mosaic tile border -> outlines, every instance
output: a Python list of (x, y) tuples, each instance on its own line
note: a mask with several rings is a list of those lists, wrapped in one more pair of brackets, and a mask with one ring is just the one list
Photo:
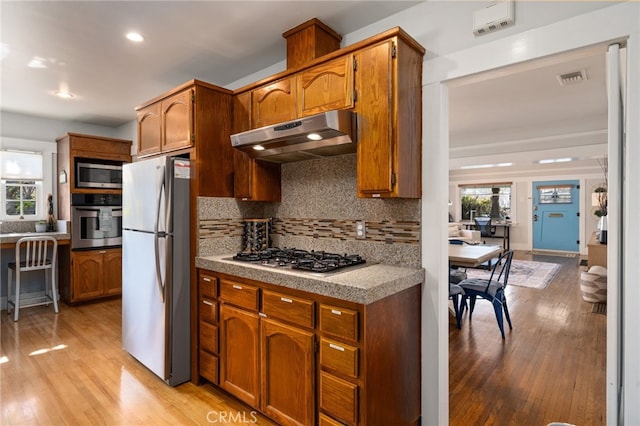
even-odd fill
[[(272, 235), (334, 239), (342, 241), (356, 240), (355, 234), (356, 220), (317, 219), (277, 218), (273, 220)], [(383, 242), (387, 244), (420, 244), (420, 224), (416, 221), (403, 221), (383, 220), (381, 221), (366, 221), (366, 238), (358, 241), (365, 242)], [(242, 237), (242, 219), (209, 219), (200, 221), (199, 238)]]

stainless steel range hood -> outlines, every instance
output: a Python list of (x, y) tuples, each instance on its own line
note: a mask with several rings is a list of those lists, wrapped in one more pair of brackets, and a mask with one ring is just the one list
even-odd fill
[(252, 157), (271, 162), (282, 163), (319, 158), (356, 152), (356, 139), (354, 130), (356, 129), (356, 115), (350, 111), (344, 110), (334, 110), (278, 124), (263, 127), (231, 135), (231, 142), (233, 147), (246, 153)]

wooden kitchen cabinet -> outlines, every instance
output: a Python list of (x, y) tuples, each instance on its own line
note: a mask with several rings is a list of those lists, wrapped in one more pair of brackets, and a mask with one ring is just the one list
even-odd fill
[(72, 275), (71, 291), (68, 297), (69, 302), (74, 302), (111, 296), (121, 294), (122, 288), (122, 248), (79, 251), (71, 251)]
[(385, 40), (357, 51), (355, 55), (357, 63), (356, 82), (356, 90), (358, 94), (355, 110), (358, 116), (357, 191), (359, 197), (404, 198), (421, 198), (421, 118), (422, 92), (421, 87), (423, 48), (399, 30), (397, 34)]
[[(200, 274), (218, 278), (220, 307), (219, 358), (212, 359), (210, 350), (204, 350), (208, 357), (200, 365), (199, 376), (208, 379), (207, 370), (213, 361), (220, 364), (220, 379), (219, 386), (280, 424), (368, 425), (372, 424), (419, 425), (420, 411), (420, 302), (421, 286), (417, 285), (369, 304), (364, 305), (216, 272), (200, 270)], [(200, 311), (199, 321), (210, 321)]]
[(351, 109), (354, 105), (354, 68), (353, 55), (346, 55), (300, 72), (296, 76), (298, 104), (297, 117), (303, 117), (335, 109)]
[(252, 106), (251, 111), (251, 124), (252, 128), (258, 128), (272, 124), (288, 121), (296, 118), (297, 106), (297, 97), (296, 92), (295, 75), (266, 85), (253, 90), (251, 93)]
[(193, 141), (193, 105), (195, 101), (195, 93), (192, 87), (170, 96), (158, 102), (141, 108), (137, 109), (138, 131), (138, 157), (173, 151), (192, 147)]
[(219, 335), (218, 312), (219, 307), (217, 299), (218, 293), (218, 279), (204, 271), (199, 271), (198, 276), (198, 298), (199, 302), (198, 313), (198, 363), (200, 375), (214, 384), (219, 384)]
[(283, 324), (271, 319), (261, 318), (260, 322), (261, 328), (261, 366), (261, 407), (263, 412), (281, 424), (313, 425), (315, 417), (315, 359), (314, 355), (315, 341), (315, 333)]
[(234, 307), (224, 303), (220, 309), (221, 342), (220, 386), (239, 399), (253, 407), (258, 407), (260, 390), (259, 383), (259, 314)]
[[(254, 159), (245, 153), (234, 149), (234, 197), (246, 201), (281, 201), (281, 165)], [(234, 132), (236, 133), (250, 129), (251, 91), (234, 96)]]

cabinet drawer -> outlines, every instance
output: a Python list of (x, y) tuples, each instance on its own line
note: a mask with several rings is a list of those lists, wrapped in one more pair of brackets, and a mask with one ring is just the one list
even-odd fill
[(199, 374), (206, 379), (215, 384), (218, 384), (218, 370), (219, 372), (218, 366), (219, 362), (218, 357), (207, 352), (202, 350), (198, 352), (200, 356), (199, 365)]
[(218, 320), (218, 305), (216, 301), (209, 299), (205, 298), (201, 298), (199, 305), (199, 320), (211, 323), (216, 323)]
[(338, 378), (325, 372), (321, 372), (320, 377), (320, 390), (319, 403), (322, 410), (339, 420), (351, 425), (356, 425), (358, 417), (358, 386), (354, 384)]
[(258, 290), (257, 288), (240, 283), (227, 280), (221, 280), (220, 285), (220, 299), (221, 299), (234, 305), (255, 311), (258, 309)]
[(217, 278), (215, 277), (201, 272), (199, 276), (199, 287), (200, 297), (211, 298), (217, 298), (218, 294), (217, 284), (218, 282)]
[(328, 305), (320, 304), (319, 323), (319, 327), (321, 331), (327, 333), (355, 341), (358, 341), (358, 312), (351, 310)]
[(319, 418), (319, 426), (343, 426), (344, 424), (335, 420), (332, 418), (323, 413), (320, 413)]
[(262, 310), (267, 316), (281, 319), (292, 322), (299, 325), (311, 328), (314, 326), (314, 302), (309, 300), (289, 296), (284, 294), (263, 290), (262, 297)]
[(200, 348), (209, 352), (214, 353), (218, 353), (218, 327), (212, 324), (202, 321), (198, 324), (200, 325), (199, 336)]
[(322, 366), (333, 369), (340, 373), (347, 375), (354, 378), (358, 378), (358, 348), (335, 341), (323, 338), (321, 338), (320, 349), (320, 362)]

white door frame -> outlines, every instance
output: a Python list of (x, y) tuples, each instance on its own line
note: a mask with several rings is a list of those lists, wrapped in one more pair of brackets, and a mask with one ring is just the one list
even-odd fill
[[(448, 351), (448, 279), (445, 232), (448, 212), (448, 158), (449, 142), (448, 91), (445, 83), (452, 79), (598, 44), (607, 44), (616, 40), (627, 39), (627, 126), (626, 164), (635, 164), (635, 168), (625, 167), (626, 190), (622, 216), (626, 237), (622, 253), (626, 259), (640, 259), (640, 222), (636, 221), (640, 205), (637, 189), (640, 185), (640, 172), (637, 166), (640, 156), (640, 109), (638, 95), (640, 91), (638, 77), (640, 73), (640, 7), (638, 3), (630, 2), (616, 5), (457, 52), (440, 56), (425, 62), (423, 77), (423, 180), (432, 191), (423, 191), (422, 208), (422, 263), (426, 273), (423, 295), (422, 344), (422, 425), (447, 425), (449, 420)], [(622, 417), (627, 424), (640, 424), (640, 406), (632, 401), (640, 401), (640, 364), (633, 361), (640, 358), (640, 339), (633, 331), (623, 327), (619, 330), (624, 346), (623, 370), (624, 402), (620, 410), (617, 404), (618, 381), (616, 377), (607, 377), (607, 424), (618, 424)], [(607, 319), (622, 314), (622, 324), (632, 324), (635, 316), (631, 303), (640, 299), (640, 288), (637, 284), (637, 272), (626, 262), (622, 274), (626, 282), (623, 312), (610, 312)], [(618, 338), (607, 341), (607, 360), (614, 363), (617, 358)], [(611, 170), (622, 166), (609, 164)]]

